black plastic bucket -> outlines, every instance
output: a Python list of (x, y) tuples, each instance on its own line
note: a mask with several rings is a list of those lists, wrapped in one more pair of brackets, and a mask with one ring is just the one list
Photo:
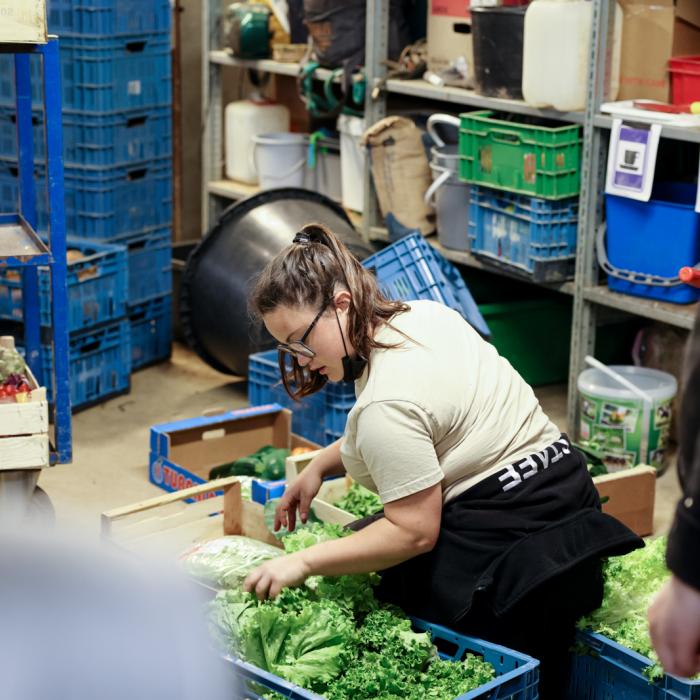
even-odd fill
[(282, 188), (265, 191), (235, 204), (226, 210), (210, 232), (189, 255), (181, 283), (180, 319), (185, 339), (202, 359), (219, 371), (247, 376), (249, 354), (274, 347), (274, 340), (262, 325), (251, 321), (247, 308), (247, 296), (255, 277), (278, 252), (291, 243), (295, 233), (306, 223), (321, 223), (327, 225), (360, 260), (373, 252), (355, 230), (342, 207), (329, 198), (308, 190), (292, 188)]
[(485, 96), (512, 99), (522, 99), (522, 78), (523, 42), (525, 7), (478, 7), (471, 10), (475, 78), (477, 92)]

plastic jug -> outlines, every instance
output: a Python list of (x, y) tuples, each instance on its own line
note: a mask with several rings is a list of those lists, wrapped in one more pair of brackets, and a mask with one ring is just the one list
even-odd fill
[(290, 128), (290, 117), (288, 107), (261, 99), (249, 99), (229, 103), (225, 109), (225, 126), (226, 148), (225, 173), (227, 178), (250, 184), (258, 184), (258, 177), (252, 155), (253, 138), (258, 135), (276, 132), (288, 132)]
[[(536, 107), (546, 107), (551, 106), (560, 111), (584, 110), (586, 101), (588, 65), (590, 50), (593, 2), (589, 0), (534, 0), (529, 6), (525, 15), (523, 61), (523, 78), (522, 91), (525, 102)], [(619, 4), (615, 2), (615, 17), (611, 59), (611, 77), (607, 99), (615, 100), (619, 89), (622, 22), (623, 15)]]

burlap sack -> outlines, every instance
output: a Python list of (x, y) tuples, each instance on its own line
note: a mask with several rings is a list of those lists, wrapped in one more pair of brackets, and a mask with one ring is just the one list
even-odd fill
[(390, 212), (403, 226), (413, 229), (418, 229), (424, 236), (435, 230), (435, 214), (433, 209), (424, 202), (424, 195), (432, 180), (428, 159), (422, 141), (421, 132), (411, 120), (403, 117), (392, 116), (381, 120), (369, 128), (365, 133), (362, 140), (369, 148), (372, 175), (382, 215), (386, 217)]

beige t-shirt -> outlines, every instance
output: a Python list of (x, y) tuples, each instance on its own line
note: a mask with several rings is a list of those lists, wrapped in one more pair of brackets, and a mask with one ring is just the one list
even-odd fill
[(371, 371), (365, 371), (355, 385), (357, 402), (349, 414), (341, 447), (341, 456), (348, 475), (377, 494), (385, 504), (438, 484), (442, 484), (444, 502), (451, 500), (500, 468), (543, 449), (561, 436), (560, 432), (542, 410), (531, 388), (493, 346), (482, 339), (458, 313), (434, 301), (412, 301), (410, 311), (397, 315), (390, 323), (413, 340), (407, 340), (389, 326), (382, 327), (375, 336), (381, 343), (402, 343), (400, 348), (373, 350), (371, 357)]

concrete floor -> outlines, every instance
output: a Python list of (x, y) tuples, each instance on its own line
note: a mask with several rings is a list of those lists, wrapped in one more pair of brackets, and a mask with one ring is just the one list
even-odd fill
[[(210, 368), (185, 347), (176, 344), (170, 361), (133, 374), (131, 393), (75, 415), (73, 420), (74, 448), (74, 463), (44, 470), (38, 482), (49, 495), (55, 507), (58, 523), (67, 529), (80, 531), (84, 535), (98, 535), (101, 512), (133, 503), (164, 493), (148, 481), (149, 430), (151, 425), (199, 415), (208, 410), (222, 407), (228, 410), (247, 406), (247, 389), (245, 380), (220, 373)], [(655, 515), (655, 533), (667, 532), (680, 493), (674, 468), (670, 468), (657, 481), (657, 495)], [(566, 387), (557, 385), (539, 388), (536, 392), (544, 409), (556, 424), (566, 431)]]

